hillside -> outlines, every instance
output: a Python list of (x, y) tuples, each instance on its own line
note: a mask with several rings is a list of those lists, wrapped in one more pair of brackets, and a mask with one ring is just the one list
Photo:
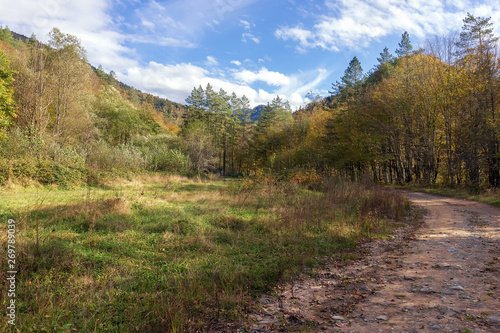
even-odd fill
[(148, 104), (152, 106), (156, 112), (163, 116), (180, 124), (182, 116), (186, 109), (184, 105), (147, 93), (141, 91), (118, 80), (112, 72), (108, 74), (103, 71), (102, 67), (99, 66), (98, 68), (92, 67), (95, 73), (98, 77), (114, 87), (122, 93), (128, 100), (137, 105)]
[[(95, 75), (105, 82), (111, 85), (121, 92), (124, 97), (125, 97), (136, 106), (140, 106), (142, 104), (150, 104), (158, 114), (178, 124), (181, 122), (181, 117), (185, 110), (185, 105), (178, 103), (147, 93), (141, 91), (118, 80), (112, 72), (108, 74), (103, 71), (101, 66), (95, 67), (90, 64), (94, 71)], [(8, 43), (9, 39), (8, 34), (10, 33), (12, 37), (11, 43), (15, 45), (19, 43), (28, 43), (31, 38), (36, 38), (34, 35), (30, 38), (26, 36), (9, 30), (7, 26), (4, 30), (2, 27), (1, 35), (4, 36), (0, 40), (5, 39)]]

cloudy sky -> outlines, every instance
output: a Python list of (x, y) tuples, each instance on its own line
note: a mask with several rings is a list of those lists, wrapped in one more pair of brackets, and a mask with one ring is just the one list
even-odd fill
[(366, 72), (375, 65), (377, 57), (386, 45), (393, 54), (404, 31), (408, 31), (413, 44), (417, 46), (433, 35), (459, 31), (467, 11), (477, 16), (491, 17), (496, 27), (500, 27), (500, 0), (471, 1), (467, 0), (260, 0), (49, 0), (0, 0), (0, 24), (29, 37), (34, 32), (39, 40), (46, 40), (48, 32), (54, 27), (79, 37), (87, 52), (90, 63), (95, 66), (102, 65), (106, 71), (115, 71), (120, 80), (141, 90), (178, 102), (184, 103), (194, 86), (210, 84), (216, 88), (247, 96), (254, 106), (267, 103), (277, 95), (290, 101), (292, 106), (297, 107), (307, 102), (305, 96), (309, 91), (326, 96), (333, 82), (339, 80), (352, 57), (357, 56)]

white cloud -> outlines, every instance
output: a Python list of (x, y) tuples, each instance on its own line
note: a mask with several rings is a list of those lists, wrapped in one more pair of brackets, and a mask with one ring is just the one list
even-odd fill
[(218, 64), (218, 62), (215, 57), (211, 56), (207, 56), (207, 59), (205, 63), (208, 66), (217, 66)]
[(285, 75), (281, 73), (269, 71), (267, 68), (264, 67), (257, 72), (253, 72), (248, 70), (244, 70), (234, 73), (233, 77), (239, 81), (244, 83), (249, 84), (253, 83), (257, 81), (261, 81), (267, 83), (268, 85), (281, 86), (290, 84), (290, 79)]
[(301, 50), (304, 48), (309, 48), (319, 46), (321, 46), (319, 40), (318, 42), (308, 41), (311, 39), (316, 39), (313, 32), (306, 30), (300, 27), (288, 28), (290, 27), (279, 28), (275, 33), (275, 36), (284, 40), (292, 40), (299, 43)]
[(321, 48), (338, 52), (343, 46), (355, 49), (369, 46), (372, 42), (390, 34), (400, 34), (407, 30), (411, 35), (422, 39), (429, 35), (443, 33), (453, 30), (460, 30), (463, 19), (468, 11), (478, 16), (492, 17), (493, 24), (500, 24), (500, 2), (486, 0), (482, 5), (475, 1), (459, 1), (419, 0), (404, 1), (368, 0), (326, 0), (324, 14), (316, 15), (316, 22), (312, 27), (307, 28), (300, 24), (293, 26), (282, 27), (276, 30), (275, 36), (280, 39), (296, 42), (298, 51), (302, 52), (312, 48)]
[(242, 33), (242, 41), (245, 43), (247, 43), (247, 40), (250, 40), (257, 44), (261, 43), (260, 42), (260, 39), (256, 37), (252, 34), (248, 33), (244, 33), (243, 35)]
[(237, 66), (241, 66), (243, 64), (241, 62), (237, 60), (233, 60), (232, 62), (231, 60), (231, 63)]
[(142, 19), (141, 24), (151, 30), (154, 30), (155, 26), (155, 24), (150, 21), (146, 20), (147, 19)]
[[(195, 86), (205, 87), (209, 82), (216, 90), (223, 89), (230, 93), (234, 92), (239, 96), (245, 96), (249, 98), (252, 107), (270, 102), (278, 95), (290, 102), (292, 108), (297, 108), (307, 102), (303, 96), (309, 91), (313, 90), (325, 80), (329, 74), (325, 69), (319, 69), (290, 76), (268, 70), (264, 68), (257, 72), (245, 70), (237, 72), (233, 71), (233, 76), (239, 77), (235, 82), (220, 76), (215, 76), (205, 69), (190, 63), (184, 63), (173, 65), (165, 65), (154, 62), (150, 62), (146, 67), (135, 66), (122, 73), (118, 73), (118, 78), (127, 84), (131, 84), (139, 89), (183, 104)], [(273, 90), (268, 90), (252, 88), (249, 84), (262, 81), (277, 87)]]
[(150, 62), (146, 67), (134, 67), (129, 69), (124, 73), (119, 73), (118, 78), (126, 83), (134, 84), (137, 88), (169, 99), (180, 103), (184, 103), (194, 87), (200, 86), (204, 87), (209, 83), (213, 86), (215, 90), (223, 89), (228, 92), (234, 92), (239, 96), (247, 96), (250, 100), (252, 106), (263, 104), (271, 101), (276, 95), (272, 92), (268, 92), (262, 89), (256, 90), (247, 85), (235, 83), (215, 77), (211, 77), (208, 71), (198, 66), (193, 65), (189, 63), (184, 63), (173, 65), (165, 65), (154, 62)]
[[(28, 36), (34, 33), (41, 42), (47, 40), (47, 35), (53, 27), (59, 28), (62, 32), (78, 36), (86, 50), (91, 63), (97, 65), (101, 64), (105, 69), (118, 71), (131, 66), (135, 66), (137, 62), (131, 58), (135, 55), (135, 51), (123, 45), (127, 37), (114, 29), (114, 18), (107, 14), (110, 5), (109, 1), (95, 0), (78, 1), (60, 0), (23, 0), (15, 2), (3, 7), (0, 24), (8, 25), (11, 30)], [(1, 0), (2, 4), (5, 0)]]
[(251, 29), (251, 26), (249, 22), (244, 20), (239, 20), (240, 24), (240, 25), (244, 27), (244, 29), (249, 30)]

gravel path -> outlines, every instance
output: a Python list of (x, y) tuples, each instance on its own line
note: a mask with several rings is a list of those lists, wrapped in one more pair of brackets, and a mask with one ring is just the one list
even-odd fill
[(250, 316), (253, 320), (252, 332), (306, 331), (317, 332), (500, 332), (500, 209), (485, 204), (463, 200), (405, 191), (405, 195), (414, 203), (428, 210), (424, 226), (416, 231), (409, 227), (401, 228), (393, 240), (372, 242), (364, 246), (362, 258), (347, 266), (339, 267), (333, 262), (327, 267), (317, 272), (313, 278), (304, 276), (293, 282), (279, 287), (274, 295), (264, 295), (260, 300), (260, 312)]

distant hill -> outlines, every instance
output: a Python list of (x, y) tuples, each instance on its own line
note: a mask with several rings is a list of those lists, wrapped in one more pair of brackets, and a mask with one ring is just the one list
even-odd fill
[(250, 112), (250, 120), (256, 122), (260, 119), (262, 112), (262, 111), (265, 106), (266, 105), (258, 105), (258, 106), (252, 109), (250, 109), (246, 112)]
[(15, 32), (11, 31), (12, 36), (14, 39), (22, 41), (24, 43), (28, 42), (30, 38), (27, 37), (21, 34), (19, 34)]

